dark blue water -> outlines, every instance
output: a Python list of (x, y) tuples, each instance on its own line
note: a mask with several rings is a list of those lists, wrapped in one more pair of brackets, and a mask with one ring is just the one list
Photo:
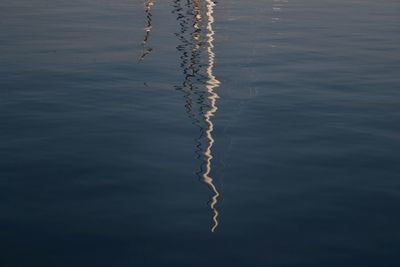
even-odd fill
[(396, 0), (309, 0), (201, 1), (171, 0), (167, 1), (41, 0), (1, 0), (0, 8), (0, 267), (139, 266), (400, 266), (400, 2)]

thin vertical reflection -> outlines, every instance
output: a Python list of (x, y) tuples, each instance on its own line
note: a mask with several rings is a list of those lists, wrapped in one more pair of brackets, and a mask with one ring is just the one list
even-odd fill
[(208, 78), (206, 86), (208, 94), (209, 92), (208, 99), (210, 104), (210, 108), (204, 115), (207, 126), (206, 134), (208, 140), (208, 144), (206, 148), (205, 155), (207, 164), (206, 165), (206, 170), (203, 176), (204, 182), (207, 183), (213, 192), (213, 195), (211, 199), (210, 206), (214, 213), (213, 219), (214, 223), (213, 227), (210, 229), (213, 233), (218, 226), (218, 217), (219, 213), (216, 207), (218, 201), (219, 193), (216, 187), (213, 182), (213, 178), (211, 177), (212, 161), (213, 158), (212, 153), (212, 148), (215, 141), (213, 137), (214, 125), (212, 119), (217, 111), (218, 110), (217, 105), (218, 94), (214, 90), (219, 86), (220, 82), (216, 78), (213, 72), (215, 59), (214, 46), (214, 37), (215, 33), (213, 29), (214, 18), (213, 16), (215, 3), (210, 0), (206, 0), (207, 13), (206, 11), (207, 25), (206, 27), (207, 31), (207, 47), (208, 59), (207, 74)]
[(151, 53), (152, 49), (153, 48), (148, 47), (148, 43), (150, 35), (152, 28), (152, 8), (154, 4), (153, 0), (146, 0), (144, 4), (144, 6), (146, 17), (146, 21), (145, 34), (144, 38), (142, 42), (142, 46), (143, 50), (138, 60), (140, 63), (144, 58), (145, 56)]
[[(201, 12), (204, 5), (198, 0), (174, 0), (174, 12), (177, 16), (177, 20), (180, 26), (179, 30), (176, 34), (181, 43), (176, 48), (180, 53), (180, 64), (184, 77), (184, 82), (175, 88), (184, 93), (185, 105), (185, 110), (192, 122), (199, 130), (199, 134), (196, 140), (196, 147), (195, 151), (196, 157), (200, 163), (199, 169), (196, 173), (200, 180), (210, 188), (212, 195), (209, 202), (213, 213), (211, 231), (214, 232), (218, 226), (218, 221), (219, 213), (217, 207), (218, 199), (220, 195), (212, 177), (212, 164), (213, 154), (212, 149), (215, 142), (213, 135), (214, 127), (213, 118), (218, 109), (217, 104), (218, 95), (214, 90), (221, 84), (216, 78), (213, 72), (215, 59), (214, 44), (214, 37), (215, 33), (213, 29), (214, 18), (213, 15), (215, 3), (210, 0), (206, 0), (205, 11)], [(206, 51), (206, 64), (202, 64), (202, 52)]]

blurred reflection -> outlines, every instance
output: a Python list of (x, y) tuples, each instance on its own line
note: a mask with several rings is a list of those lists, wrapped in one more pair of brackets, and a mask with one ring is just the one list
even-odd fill
[[(272, 23), (276, 23), (277, 26), (279, 22), (280, 24), (283, 8), (287, 5), (288, 1), (289, 0), (273, 0), (272, 9), (272, 19), (271, 17)], [(271, 40), (273, 42), (270, 46), (273, 48), (280, 46), (278, 45), (279, 39), (281, 39), (282, 32), (280, 32), (280, 27), (275, 27), (273, 33), (273, 35), (276, 37)]]
[(282, 11), (282, 9), (288, 1), (289, 0), (273, 0), (272, 9), (272, 23), (279, 22), (280, 18), (280, 14)]
[(143, 51), (138, 60), (140, 63), (144, 58), (145, 56), (149, 54), (152, 50), (152, 48), (148, 47), (148, 42), (152, 28), (152, 15), (151, 11), (154, 4), (153, 0), (146, 0), (144, 5), (146, 16), (146, 21), (145, 34), (144, 38), (142, 42)]
[[(218, 95), (214, 90), (219, 86), (219, 82), (214, 75), (213, 72), (215, 57), (213, 41), (215, 33), (213, 29), (214, 18), (213, 15), (215, 3), (210, 0), (206, 0), (205, 7), (200, 0), (186, 0), (188, 1), (174, 0), (174, 12), (177, 16), (180, 27), (176, 35), (179, 38), (180, 42), (176, 49), (180, 52), (180, 66), (184, 75), (184, 79), (181, 85), (177, 86), (176, 89), (182, 91), (184, 94), (186, 112), (194, 125), (199, 128), (199, 135), (196, 139), (196, 151), (197, 159), (200, 163), (199, 169), (196, 173), (200, 180), (206, 184), (210, 189), (212, 194), (209, 204), (213, 214), (213, 224), (210, 231), (214, 232), (218, 226), (218, 219), (219, 213), (217, 207), (218, 199), (220, 195), (212, 177), (212, 163), (213, 155), (212, 148), (215, 141), (213, 137), (214, 125), (213, 118), (217, 110), (217, 103)], [(205, 57), (206, 64), (202, 64), (202, 59)], [(202, 55), (205, 51), (206, 55)]]

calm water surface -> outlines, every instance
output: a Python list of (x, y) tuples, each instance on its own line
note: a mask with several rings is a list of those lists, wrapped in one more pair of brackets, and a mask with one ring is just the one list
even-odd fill
[(51, 0), (1, 0), (0, 8), (0, 267), (33, 266), (51, 267), (94, 266), (400, 266), (400, 2), (396, 0), (262, 0), (249, 1), (173, 0), (159, 1)]

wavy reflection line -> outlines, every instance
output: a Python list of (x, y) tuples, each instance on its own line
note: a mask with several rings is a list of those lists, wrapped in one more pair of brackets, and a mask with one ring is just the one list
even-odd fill
[(153, 0), (146, 0), (144, 4), (145, 11), (146, 15), (146, 21), (145, 34), (142, 44), (143, 51), (138, 60), (139, 62), (143, 61), (144, 57), (151, 53), (152, 49), (153, 48), (148, 47), (148, 43), (151, 31), (152, 31), (152, 8), (154, 4)]
[[(199, 179), (209, 187), (212, 193), (209, 203), (211, 210), (213, 211), (211, 231), (214, 232), (218, 226), (218, 219), (219, 213), (217, 207), (218, 199), (220, 195), (211, 175), (213, 154), (212, 149), (215, 142), (213, 137), (214, 125), (212, 119), (217, 110), (217, 102), (218, 96), (214, 89), (219, 86), (219, 82), (214, 75), (213, 72), (215, 57), (214, 48), (213, 11), (215, 4), (211, 1), (206, 1), (206, 11), (202, 13), (202, 1), (196, 0), (174, 0), (173, 8), (181, 29), (176, 34), (181, 43), (176, 47), (180, 54), (180, 63), (184, 76), (184, 82), (175, 88), (184, 93), (186, 112), (194, 125), (199, 128), (199, 135), (196, 139), (196, 148), (195, 150), (196, 158), (200, 163), (199, 170), (195, 172)], [(202, 51), (207, 52), (207, 66), (205, 70), (201, 63), (202, 55)], [(204, 27), (206, 34), (202, 34)], [(203, 18), (205, 21), (205, 25), (202, 22)]]
[(181, 85), (176, 86), (176, 89), (183, 92), (185, 101), (185, 110), (192, 122), (199, 130), (199, 135), (195, 140), (196, 144), (195, 155), (200, 164), (199, 170), (194, 173), (198, 176), (200, 181), (203, 170), (203, 147), (202, 140), (205, 135), (204, 127), (202, 124), (202, 119), (198, 117), (201, 112), (204, 101), (204, 92), (201, 91), (197, 82), (199, 80), (200, 72), (201, 43), (200, 32), (200, 22), (201, 16), (197, 15), (200, 11), (199, 6), (195, 7), (196, 3), (189, 1), (175, 0), (173, 5), (174, 9), (173, 13), (177, 14), (177, 21), (179, 22), (180, 30), (175, 34), (181, 42), (177, 47), (177, 49), (180, 54), (180, 66), (184, 76), (184, 80)]
[[(199, 30), (195, 28), (192, 32), (188, 32), (190, 27), (200, 23), (195, 21), (196, 17), (193, 12), (188, 12), (193, 8), (190, 1), (183, 5), (181, 0), (174, 0), (174, 11), (177, 15), (177, 20), (179, 23), (180, 31), (175, 34), (181, 42), (176, 48), (180, 54), (180, 66), (184, 75), (184, 80), (181, 85), (175, 87), (176, 89), (184, 93), (186, 113), (196, 126), (202, 131), (201, 121), (200, 120), (193, 111), (197, 104), (201, 104), (202, 100), (201, 92), (195, 83), (196, 79), (199, 75), (200, 67), (199, 62), (200, 64), (200, 38), (195, 36), (199, 36)], [(185, 8), (189, 10), (185, 13)], [(201, 145), (197, 145), (200, 149)], [(201, 139), (202, 134), (199, 138)]]
[(214, 16), (213, 17), (215, 3), (210, 0), (206, 0), (207, 34), (207, 47), (208, 59), (207, 74), (208, 78), (206, 86), (207, 90), (209, 94), (208, 99), (210, 103), (210, 108), (204, 115), (207, 126), (206, 135), (208, 140), (208, 144), (206, 148), (205, 154), (206, 160), (206, 170), (203, 175), (203, 179), (206, 184), (210, 187), (213, 192), (213, 195), (211, 199), (210, 206), (214, 213), (213, 218), (214, 224), (211, 229), (212, 232), (214, 232), (218, 226), (218, 218), (219, 214), (218, 210), (216, 206), (218, 202), (218, 198), (220, 195), (215, 185), (211, 176), (212, 162), (213, 157), (212, 152), (212, 148), (215, 141), (213, 137), (214, 125), (212, 121), (212, 117), (214, 117), (218, 109), (217, 106), (217, 100), (219, 97), (215, 90), (219, 86), (220, 82), (218, 81), (213, 73), (214, 63), (215, 65), (214, 40), (215, 31), (213, 30)]

